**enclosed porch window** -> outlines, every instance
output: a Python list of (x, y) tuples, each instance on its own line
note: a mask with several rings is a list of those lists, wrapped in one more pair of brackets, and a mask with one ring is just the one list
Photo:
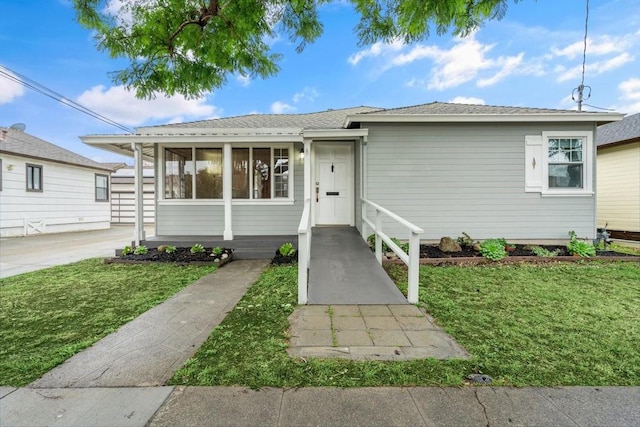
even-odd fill
[[(232, 171), (231, 175), (232, 187), (232, 198), (238, 200), (268, 200), (292, 198), (292, 189), (289, 182), (291, 147), (280, 146), (264, 147), (241, 146), (232, 148)], [(191, 147), (179, 148), (167, 147), (163, 149), (164, 161), (164, 199), (223, 199), (223, 148), (209, 148)]]

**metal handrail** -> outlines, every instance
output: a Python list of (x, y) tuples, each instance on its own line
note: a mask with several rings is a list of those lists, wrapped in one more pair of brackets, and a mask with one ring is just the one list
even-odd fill
[[(362, 227), (363, 233), (366, 237), (366, 227), (367, 225), (372, 229), (376, 236), (375, 245), (376, 259), (382, 264), (382, 241), (384, 241), (387, 245), (408, 267), (408, 285), (407, 300), (414, 304), (418, 302), (420, 234), (424, 233), (424, 230), (389, 210), (369, 200), (361, 198), (362, 206), (361, 212), (362, 218)], [(398, 245), (394, 243), (388, 235), (382, 231), (382, 213), (409, 229), (411, 234), (409, 240), (409, 254), (405, 253)], [(368, 219), (366, 213), (367, 204), (375, 209), (376, 215), (375, 223)]]

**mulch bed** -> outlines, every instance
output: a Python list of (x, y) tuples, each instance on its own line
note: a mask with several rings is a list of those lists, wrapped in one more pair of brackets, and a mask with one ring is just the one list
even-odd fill
[(211, 248), (206, 248), (205, 252), (197, 253), (191, 253), (189, 247), (178, 247), (174, 253), (161, 252), (154, 248), (149, 249), (147, 254), (134, 254), (122, 255), (112, 258), (105, 259), (105, 263), (124, 263), (135, 264), (155, 262), (174, 263), (181, 265), (190, 264), (196, 265), (203, 264), (215, 264), (221, 266), (231, 261), (233, 257), (233, 249), (223, 248), (221, 254), (214, 254)]
[(297, 251), (294, 255), (288, 256), (284, 256), (280, 254), (279, 250), (277, 250), (274, 257), (271, 262), (272, 265), (287, 265), (297, 263), (298, 256)]

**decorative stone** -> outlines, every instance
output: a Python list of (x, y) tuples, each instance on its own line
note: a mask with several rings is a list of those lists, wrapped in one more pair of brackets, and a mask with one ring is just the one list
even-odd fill
[(447, 253), (454, 252), (461, 252), (462, 250), (461, 246), (453, 239), (449, 237), (442, 237), (438, 246), (438, 248), (442, 251)]
[(168, 250), (168, 245), (161, 245), (157, 247), (157, 251), (160, 252), (166, 252), (167, 248)]
[(221, 259), (224, 260), (228, 258), (229, 256), (229, 254), (225, 253), (224, 252), (221, 256)]
[(481, 374), (469, 374), (466, 379), (471, 382), (481, 384), (490, 384), (492, 383), (492, 379), (490, 376)]

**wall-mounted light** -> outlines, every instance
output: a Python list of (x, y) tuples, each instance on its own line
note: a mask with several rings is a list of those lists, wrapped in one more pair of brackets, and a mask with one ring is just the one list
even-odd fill
[(304, 159), (305, 155), (305, 153), (304, 148), (301, 148), (299, 152), (299, 157), (302, 161)]

